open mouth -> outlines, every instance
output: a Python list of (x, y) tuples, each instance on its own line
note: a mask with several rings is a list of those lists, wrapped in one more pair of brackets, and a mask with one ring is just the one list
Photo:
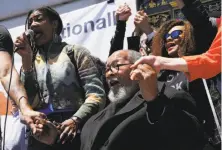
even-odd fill
[(119, 82), (118, 80), (111, 80), (110, 79), (109, 84), (111, 87), (116, 85), (120, 83)]
[(177, 45), (174, 43), (170, 43), (166, 45), (168, 46), (166, 47), (168, 51), (170, 51)]
[(34, 39), (37, 40), (41, 38), (43, 34), (43, 33), (39, 31), (35, 31)]

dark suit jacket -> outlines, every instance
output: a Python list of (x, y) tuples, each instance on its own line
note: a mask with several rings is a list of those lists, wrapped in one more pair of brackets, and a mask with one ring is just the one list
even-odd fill
[(201, 128), (195, 116), (195, 104), (192, 98), (187, 93), (170, 88), (165, 88), (164, 84), (160, 83), (159, 88), (160, 92), (157, 98), (152, 102), (146, 102), (141, 98), (139, 93), (136, 93), (134, 97), (130, 100), (125, 100), (113, 103), (108, 106), (102, 111), (98, 113), (89, 119), (84, 126), (81, 135), (81, 150), (164, 150), (197, 150), (202, 148), (203, 136)]

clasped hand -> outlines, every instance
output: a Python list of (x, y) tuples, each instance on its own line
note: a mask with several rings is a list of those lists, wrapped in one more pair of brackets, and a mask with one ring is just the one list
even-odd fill
[[(35, 122), (35, 126), (40, 127), (42, 132), (38, 135), (36, 136), (38, 140), (44, 143), (51, 143), (51, 144), (55, 143), (55, 142), (64, 144), (69, 141), (71, 141), (75, 138), (77, 129), (77, 123), (72, 119), (65, 120), (64, 122), (60, 123), (54, 122), (56, 121), (50, 122), (50, 121), (46, 119), (42, 119), (36, 118)], [(51, 136), (59, 136), (58, 140), (56, 141), (53, 139), (57, 139)]]
[(130, 74), (130, 79), (136, 81), (140, 82), (139, 83), (140, 90), (142, 95), (145, 100), (149, 101), (154, 100), (158, 93), (157, 82), (157, 75), (155, 70), (150, 66), (146, 64), (139, 64), (133, 68)]

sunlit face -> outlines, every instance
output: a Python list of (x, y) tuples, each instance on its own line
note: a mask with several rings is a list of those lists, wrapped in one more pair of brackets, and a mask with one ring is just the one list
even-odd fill
[(106, 68), (106, 76), (107, 82), (110, 88), (110, 90), (108, 96), (108, 97), (111, 102), (118, 101), (120, 100), (129, 98), (132, 94), (134, 94), (138, 87), (135, 81), (132, 81), (130, 78), (130, 74), (131, 70), (130, 68), (131, 64), (128, 59), (128, 54), (126, 51), (122, 51), (120, 52), (116, 52), (108, 58)]
[(181, 45), (184, 38), (184, 36), (185, 26), (175, 26), (169, 30), (168, 34), (166, 34), (164, 38), (165, 38), (165, 47), (167, 52), (170, 57), (178, 57), (178, 52), (180, 49), (182, 45)]
[[(110, 56), (107, 61), (106, 68), (106, 76), (107, 80), (108, 80), (114, 77), (117, 78), (118, 78), (118, 84), (125, 85), (129, 85), (131, 83), (130, 76), (129, 77), (131, 70), (130, 68), (131, 64), (128, 59), (128, 53), (125, 51), (120, 51), (122, 52), (117, 52)], [(114, 84), (110, 84), (111, 87)]]
[(33, 30), (35, 34), (34, 39), (36, 43), (36, 45), (40, 46), (45, 44), (52, 40), (53, 36), (53, 26), (48, 17), (42, 13), (43, 12), (37, 10), (32, 13), (29, 18), (29, 28)]

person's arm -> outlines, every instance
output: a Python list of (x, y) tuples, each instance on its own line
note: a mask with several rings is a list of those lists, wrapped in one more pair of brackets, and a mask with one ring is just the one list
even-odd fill
[(45, 115), (41, 113), (33, 111), (28, 102), (28, 100), (26, 92), (19, 78), (18, 72), (17, 72), (12, 63), (13, 43), (10, 34), (7, 30), (7, 29), (2, 26), (0, 26), (0, 59), (3, 63), (0, 63), (0, 79), (1, 83), (6, 91), (7, 91), (11, 99), (14, 101), (21, 111), (23, 118), (24, 119), (22, 119), (25, 124), (29, 125), (32, 130), (34, 135), (35, 134), (41, 132), (42, 132), (42, 127), (36, 127), (34, 124), (34, 120), (38, 118), (35, 117), (38, 117), (45, 118)]
[(192, 25), (195, 28), (200, 27), (204, 27), (204, 28), (208, 26), (208, 25), (212, 27), (210, 21), (209, 22), (209, 17), (206, 9), (203, 5), (200, 0), (175, 0), (178, 6), (179, 7), (186, 18)]
[[(21, 118), (21, 122), (22, 122), (28, 125), (31, 129), (34, 135), (35, 134), (39, 134), (42, 132), (43, 128), (43, 126), (39, 126), (37, 127), (34, 123), (34, 122), (36, 119), (45, 118), (45, 115), (42, 113), (34, 111), (33, 110), (29, 104), (27, 95), (22, 83), (21, 82), (19, 78), (18, 72), (16, 70), (12, 65), (12, 61), (11, 57), (8, 52), (4, 52), (0, 51), (0, 60), (2, 60), (2, 63), (0, 63), (0, 79), (1, 83), (6, 91), (8, 91), (10, 85), (10, 87), (9, 94), (10, 98), (14, 101), (19, 108), (22, 114)], [(11, 68), (12, 70), (12, 75), (11, 72)], [(10, 80), (11, 77), (11, 82)]]
[(105, 91), (101, 80), (99, 76), (100, 74), (90, 53), (87, 49), (81, 46), (74, 46), (75, 50), (74, 51), (74, 59), (76, 62), (81, 84), (80, 84), (83, 88), (85, 92), (85, 100), (84, 102), (78, 110), (73, 116), (75, 119), (75, 117), (80, 118), (81, 121), (85, 122), (87, 119), (100, 110), (104, 108), (105, 104)]
[(28, 71), (27, 71), (22, 68), (21, 71), (20, 78), (23, 84), (29, 98), (29, 102), (32, 106), (37, 107), (33, 105), (33, 102), (38, 92), (37, 82), (35, 76), (34, 71), (35, 70), (31, 69)]
[(153, 29), (152, 29), (150, 24), (148, 20), (148, 15), (142, 10), (140, 11), (138, 11), (134, 19), (134, 23), (136, 27), (137, 28), (143, 33), (145, 33), (147, 35), (151, 34), (153, 31)]
[(157, 56), (151, 56), (153, 55), (143, 57), (136, 61), (134, 65), (131, 66), (131, 68), (135, 68), (140, 64), (141, 64), (145, 63), (150, 65), (155, 68), (156, 71), (158, 72), (163, 69), (173, 70), (180, 71), (187, 73), (188, 77), (190, 81), (194, 80), (198, 78), (210, 78), (216, 75), (221, 72), (221, 25), (218, 30), (218, 32), (210, 48), (207, 52), (200, 55), (190, 56), (185, 56), (181, 58), (168, 58)]
[(109, 52), (109, 56), (113, 54), (115, 51), (123, 49), (124, 40), (126, 28), (126, 21), (117, 20), (116, 28), (114, 37), (112, 38), (110, 43), (111, 43), (110, 51)]
[(128, 45), (128, 49), (130, 49), (135, 50), (139, 52), (139, 51), (141, 47), (140, 46), (142, 45), (140, 45), (142, 33), (143, 35), (144, 33), (147, 37), (147, 41), (151, 41), (151, 40), (153, 37), (153, 28), (152, 30), (151, 26), (148, 21), (148, 17), (146, 13), (142, 10), (138, 11), (134, 19), (135, 28), (133, 33), (132, 36), (127, 38)]
[(29, 99), (29, 102), (32, 106), (33, 102), (33, 101), (36, 95), (38, 90), (36, 84), (37, 86), (37, 82), (35, 77), (34, 68), (32, 68), (33, 61), (32, 63), (33, 52), (28, 42), (28, 40), (25, 34), (23, 32), (23, 34), (16, 38), (15, 42), (15, 46), (19, 48), (20, 49), (16, 52), (21, 56), (22, 60), (22, 65), (20, 77), (26, 91)]
[(221, 46), (209, 50), (212, 52), (207, 52), (201, 55), (189, 56), (185, 56), (181, 58), (169, 58), (158, 56), (147, 56), (143, 57), (137, 61), (134, 65), (130, 66), (133, 68), (140, 64), (146, 63), (154, 67), (157, 72), (161, 70), (174, 70), (183, 72), (187, 73), (187, 75), (190, 81), (194, 80), (198, 78), (210, 78), (216, 75), (221, 72), (221, 54), (220, 49), (221, 51)]
[(195, 44), (196, 50), (192, 53), (195, 54), (201, 54), (207, 51), (209, 48), (217, 32), (217, 28), (214, 26), (212, 24), (210, 20), (206, 9), (203, 5), (200, 0), (176, 0), (178, 7), (179, 7), (186, 18), (191, 24), (193, 27), (193, 36), (195, 40)]
[(130, 36), (132, 37), (127, 37), (128, 49), (134, 50), (139, 52), (140, 44), (140, 36)]
[(150, 66), (146, 64), (139, 64), (134, 70), (133, 68), (130, 74), (130, 79), (133, 81), (137, 81), (139, 85), (140, 91), (139, 97), (140, 97), (146, 101), (147, 105), (147, 110), (149, 113), (148, 117), (150, 122), (154, 122), (158, 120), (162, 113), (164, 109), (164, 99), (162, 92), (161, 93), (158, 89), (157, 80), (157, 75), (154, 69)]
[(209, 50), (205, 53), (201, 55), (191, 56), (186, 56), (182, 58), (186, 61), (186, 62), (188, 69), (189, 74), (188, 75), (190, 81), (194, 80), (198, 78), (210, 78), (217, 75), (217, 74), (221, 72), (221, 27), (220, 25), (218, 33), (215, 38)]
[[(8, 52), (6, 52), (0, 51), (0, 61), (1, 59), (2, 63), (0, 63), (0, 80), (5, 90), (8, 91), (10, 85), (9, 95), (11, 99), (15, 101), (16, 105), (19, 106), (20, 109), (22, 113), (27, 110), (30, 110), (30, 106), (27, 101), (27, 96), (24, 88), (21, 82), (20, 82), (18, 73), (12, 65), (12, 59)], [(12, 75), (11, 72), (11, 68), (12, 70)], [(10, 83), (10, 79), (11, 77), (11, 81)]]
[(131, 15), (131, 11), (128, 5), (125, 5), (121, 6), (117, 9), (116, 14), (116, 19), (117, 21), (115, 33), (114, 37), (111, 40), (111, 45), (109, 53), (109, 56), (113, 54), (115, 51), (123, 49), (124, 40), (126, 28), (126, 22), (130, 16)]
[[(23, 86), (19, 79), (19, 76), (12, 63), (13, 47), (13, 42), (11, 38), (10, 34), (7, 29), (3, 26), (0, 26), (0, 60), (2, 61), (0, 64), (0, 80), (5, 90), (7, 91), (9, 90), (9, 95), (12, 100), (14, 100), (17, 105), (21, 110), (22, 112), (26, 110), (26, 109), (29, 110), (30, 108), (27, 101), (27, 96)], [(10, 87), (10, 91), (9, 88), (9, 86)], [(11, 82), (10, 80), (11, 78)]]
[(184, 72), (188, 72), (187, 64), (185, 60), (181, 58), (169, 58), (158, 56), (151, 55), (147, 56), (144, 56), (142, 57), (134, 63), (131, 67), (133, 69), (134, 69), (140, 64), (147, 64), (153, 67), (157, 73), (161, 70), (167, 69), (170, 70), (175, 70)]

